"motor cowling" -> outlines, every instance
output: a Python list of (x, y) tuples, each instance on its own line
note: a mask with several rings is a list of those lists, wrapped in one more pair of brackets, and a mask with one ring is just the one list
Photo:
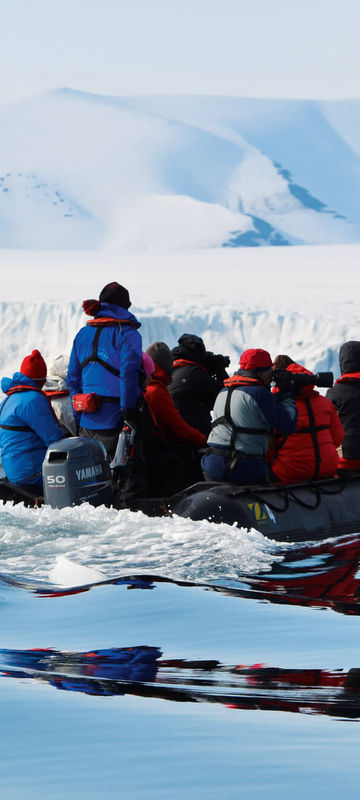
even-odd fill
[(54, 508), (61, 508), (78, 505), (85, 502), (97, 506), (110, 502), (114, 487), (111, 476), (109, 461), (104, 445), (100, 442), (94, 439), (79, 437), (70, 437), (54, 442), (47, 450), (43, 464), (43, 487), (45, 503)]

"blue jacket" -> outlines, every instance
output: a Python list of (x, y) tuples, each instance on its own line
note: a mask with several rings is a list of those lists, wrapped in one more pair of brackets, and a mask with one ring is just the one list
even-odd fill
[[(101, 309), (92, 321), (80, 329), (74, 340), (68, 369), (67, 382), (72, 396), (77, 393), (95, 393), (100, 396), (114, 398), (114, 402), (104, 402), (96, 412), (83, 412), (77, 420), (82, 427), (92, 429), (112, 429), (120, 427), (122, 422), (122, 409), (134, 408), (140, 392), (139, 379), (142, 357), (142, 340), (138, 330), (140, 325), (135, 316), (125, 309), (113, 304), (101, 303)], [(81, 364), (92, 355), (94, 340), (97, 331), (100, 330), (95, 321), (103, 319), (114, 319), (114, 324), (101, 325), (97, 351), (98, 356), (112, 368), (118, 371), (119, 375), (114, 374), (97, 361), (90, 361), (82, 369)]]
[[(12, 379), (4, 377), (1, 382), (1, 390), (5, 393), (17, 386), (34, 387), (34, 391), (25, 389), (12, 393), (0, 405), (0, 442), (2, 462), (8, 480), (15, 483), (42, 487), (42, 465), (48, 446), (54, 441), (63, 439), (63, 432), (53, 413), (48, 399), (42, 392), (35, 390), (39, 383), (20, 373), (15, 373)], [(4, 426), (14, 426), (26, 430), (16, 430), (8, 429)]]

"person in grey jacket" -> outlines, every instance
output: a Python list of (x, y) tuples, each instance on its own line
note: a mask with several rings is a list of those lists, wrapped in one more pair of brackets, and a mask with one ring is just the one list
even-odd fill
[(295, 401), (292, 395), (286, 392), (271, 393), (270, 388), (272, 377), (272, 360), (268, 352), (259, 348), (244, 351), (240, 360), (240, 368), (235, 375), (224, 381), (224, 388), (217, 397), (214, 408), (214, 419), (208, 441), (208, 446), (201, 463), (205, 480), (218, 481), (225, 481), (238, 484), (263, 483), (267, 478), (267, 465), (266, 458), (271, 434), (274, 429), (287, 436), (296, 430), (297, 414)]

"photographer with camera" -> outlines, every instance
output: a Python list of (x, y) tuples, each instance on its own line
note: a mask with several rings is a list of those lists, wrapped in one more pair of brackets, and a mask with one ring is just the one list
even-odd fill
[(296, 428), (297, 412), (293, 395), (288, 391), (272, 394), (270, 388), (272, 377), (272, 359), (267, 351), (260, 349), (250, 349), (243, 352), (240, 361), (240, 368), (232, 377), (225, 380), (223, 389), (219, 394), (215, 402), (212, 429), (208, 439), (208, 447), (202, 459), (202, 467), (205, 480), (226, 481), (237, 484), (264, 483), (267, 479), (267, 467), (266, 456), (272, 431), (276, 429), (285, 435), (291, 434)]
[(286, 483), (299, 482), (330, 477), (336, 474), (338, 463), (337, 447), (343, 442), (344, 430), (337, 413), (331, 402), (316, 391), (313, 386), (332, 386), (332, 373), (319, 373), (315, 376), (301, 365), (295, 363), (287, 356), (277, 356), (274, 362), (275, 393), (286, 390), (293, 392), (295, 399), (298, 415), (296, 431), (289, 435), (284, 436), (277, 432), (270, 451), (271, 470), (276, 480)]
[(190, 334), (183, 334), (178, 340), (178, 345), (172, 349), (174, 360), (172, 378), (169, 388), (175, 406), (188, 424), (199, 430), (207, 436), (211, 429), (211, 411), (217, 396), (223, 387), (223, 382), (228, 376), (226, 369), (230, 363), (229, 357), (206, 351), (204, 343), (200, 337)]

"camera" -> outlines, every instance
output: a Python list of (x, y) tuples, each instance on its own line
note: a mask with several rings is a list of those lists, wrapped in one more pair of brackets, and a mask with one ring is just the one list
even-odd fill
[(226, 372), (226, 367), (230, 366), (230, 358), (221, 354), (215, 354), (211, 351), (207, 351), (205, 358), (204, 365), (211, 376), (213, 376), (220, 380), (222, 380), (228, 376)]
[(312, 374), (302, 373), (292, 373), (284, 369), (275, 369), (273, 373), (273, 379), (277, 388), (282, 392), (290, 392), (294, 393), (301, 392), (302, 387), (310, 386), (314, 386), (326, 388), (332, 388), (334, 377), (332, 372), (320, 372)]

